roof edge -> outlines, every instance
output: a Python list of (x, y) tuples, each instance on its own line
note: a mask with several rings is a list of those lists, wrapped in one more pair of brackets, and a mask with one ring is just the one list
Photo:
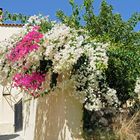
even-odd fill
[(0, 27), (23, 27), (25, 25), (23, 24), (6, 24), (2, 23), (1, 25), (0, 23)]

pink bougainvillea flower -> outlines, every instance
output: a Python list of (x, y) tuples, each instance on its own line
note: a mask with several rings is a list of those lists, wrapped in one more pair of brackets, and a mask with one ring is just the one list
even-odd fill
[(35, 26), (34, 25), (33, 30), (39, 30), (40, 28), (40, 26)]
[(17, 43), (16, 47), (11, 50), (11, 51), (7, 56), (8, 60), (13, 61), (11, 62), (15, 62), (25, 57), (26, 55), (34, 50), (36, 50), (40, 47), (39, 46), (38, 44), (43, 37), (43, 33), (42, 35), (41, 33), (37, 31), (38, 27), (35, 27), (31, 30), (33, 31), (31, 31), (25, 35), (21, 41)]
[(28, 91), (34, 91), (40, 89), (40, 88), (42, 84), (45, 80), (45, 75), (40, 73), (35, 72), (31, 74), (24, 74), (20, 73), (16, 74), (13, 78), (13, 82), (15, 83), (13, 83), (15, 87), (20, 87)]

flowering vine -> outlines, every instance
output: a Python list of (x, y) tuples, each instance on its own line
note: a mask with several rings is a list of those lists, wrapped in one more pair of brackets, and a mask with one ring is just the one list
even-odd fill
[[(5, 44), (1, 41), (0, 46), (5, 49), (1, 50), (1, 58), (3, 58), (0, 65), (1, 73), (4, 73), (6, 80), (2, 78), (1, 83), (9, 84), (7, 83), (13, 80), (13, 86), (18, 87), (27, 92), (35, 97), (39, 96), (53, 90), (58, 87), (62, 88), (60, 83), (66, 84), (64, 85), (69, 87), (69, 82), (65, 82), (67, 80), (71, 82), (74, 90), (72, 94), (83, 102), (88, 110), (99, 110), (105, 107), (118, 107), (119, 103), (115, 90), (108, 87), (108, 86), (105, 82), (101, 82), (105, 78), (104, 73), (108, 66), (108, 57), (106, 53), (109, 44), (99, 42), (95, 39), (91, 39), (86, 32), (82, 29), (77, 30), (69, 27), (64, 24), (60, 23), (56, 23), (48, 20), (48, 17), (34, 16), (29, 18), (28, 22), (23, 28), (21, 32), (16, 35), (12, 36)], [(9, 46), (6, 48), (4, 47)]]
[(12, 48), (11, 52), (7, 55), (8, 60), (13, 62), (17, 61), (26, 56), (26, 55), (34, 50), (37, 50), (39, 46), (37, 43), (39, 43), (41, 39), (43, 36), (44, 35), (40, 33), (36, 30), (39, 28), (35, 27), (31, 30), (33, 31), (31, 31), (25, 35), (21, 41), (17, 43), (16, 47)]

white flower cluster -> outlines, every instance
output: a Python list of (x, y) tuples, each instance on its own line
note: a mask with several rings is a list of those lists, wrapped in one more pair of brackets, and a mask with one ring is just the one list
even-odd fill
[(0, 41), (0, 56), (1, 56), (11, 49), (15, 46), (18, 41), (19, 43), (19, 40), (21, 40), (24, 34), (23, 30), (20, 30), (18, 33), (14, 34), (9, 38), (6, 39), (2, 41)]
[(140, 100), (140, 78), (137, 78), (137, 79), (134, 91), (137, 95), (139, 102)]
[(8, 75), (15, 67), (12, 67), (8, 62), (7, 64), (5, 57), (6, 59), (6, 55), (8, 52), (9, 51), (14, 47), (16, 46), (17, 42), (19, 42), (19, 40), (21, 40), (24, 35), (23, 29), (22, 31), (21, 29), (19, 33), (18, 31), (18, 33), (13, 35), (9, 38), (5, 40), (0, 42), (0, 83), (4, 83), (3, 82), (5, 83)]
[(32, 30), (32, 28), (34, 28), (36, 26), (40, 27), (40, 25), (44, 26), (46, 23), (50, 23), (52, 26), (57, 22), (55, 21), (49, 21), (49, 16), (44, 16), (40, 14), (38, 15), (30, 16), (26, 24), (25, 23), (23, 27), (24, 31), (25, 33), (26, 31), (26, 33)]
[(104, 95), (106, 100), (107, 100), (107, 102), (110, 106), (114, 106), (118, 107), (119, 103), (120, 105), (118, 98), (116, 94), (116, 90), (112, 89), (108, 87), (107, 90), (106, 94)]
[(44, 45), (46, 48), (45, 54), (44, 54), (46, 57), (46, 59), (50, 59), (53, 61), (54, 71), (55, 72), (59, 73), (59, 74), (65, 71), (71, 70), (73, 66), (77, 61), (80, 56), (84, 53), (84, 49), (82, 47), (82, 42), (84, 41), (84, 37), (82, 36), (78, 36), (77, 32), (74, 32), (76, 31), (72, 29), (63, 24), (56, 24), (45, 36), (46, 43), (45, 41)]
[(116, 94), (116, 90), (112, 89), (108, 87), (107, 86), (106, 92), (99, 91), (95, 91), (91, 93), (89, 91), (87, 98), (86, 105), (85, 103), (85, 108), (91, 111), (93, 110), (96, 111), (100, 110), (106, 107), (115, 107), (115, 108), (119, 107), (120, 103)]
[[(86, 57), (88, 58), (84, 63), (83, 61), (80, 67), (72, 77), (74, 78), (73, 81), (75, 81), (75, 85), (78, 90), (77, 91), (77, 95), (81, 98), (82, 96), (80, 95), (86, 95), (84, 96), (88, 98), (84, 98), (82, 99), (86, 99), (82, 101), (86, 101), (85, 106), (85, 108), (91, 111), (94, 110), (96, 111), (101, 109), (105, 107), (106, 106), (111, 106), (118, 107), (119, 103), (119, 101), (116, 94), (116, 90), (110, 88), (105, 86), (104, 89), (100, 89), (99, 86), (99, 82), (102, 77), (103, 71), (107, 66), (108, 58), (106, 54), (107, 46), (107, 44), (98, 43), (94, 42), (96, 43), (91, 42), (93, 43), (88, 44), (84, 49), (86, 53)], [(102, 91), (104, 90), (105, 92)]]
[(90, 99), (87, 103), (86, 101), (85, 107), (87, 110), (94, 111), (92, 110), (97, 111), (98, 111), (102, 109), (104, 106), (104, 105), (100, 97), (96, 97), (96, 95), (95, 94), (91, 94), (91, 95), (87, 97)]
[(32, 68), (32, 70), (34, 70), (38, 68), (40, 64), (40, 60), (42, 60), (44, 55), (43, 56), (44, 49), (41, 45), (38, 49), (39, 50), (35, 50), (28, 54), (29, 55), (25, 58), (26, 60), (25, 66), (27, 66), (27, 68), (31, 66)]
[[(46, 33), (45, 37), (47, 37), (45, 38), (52, 42), (58, 41), (60, 41), (58, 42), (62, 44), (58, 44), (61, 45), (62, 45), (63, 41), (64, 43), (66, 38), (67, 37), (71, 36), (71, 33), (69, 33), (73, 30), (72, 29), (64, 24), (60, 23), (56, 24), (55, 24), (53, 28), (47, 33)], [(61, 42), (62, 40), (62, 43)]]
[(99, 110), (104, 107), (105, 107), (105, 103), (102, 98), (105, 98), (106, 101), (109, 106), (117, 106), (118, 102), (118, 99), (116, 95), (116, 91), (107, 87), (106, 92), (107, 93), (102, 93), (99, 88), (99, 80), (100, 78), (101, 80), (104, 69), (106, 69), (108, 64), (108, 58), (106, 54), (108, 44), (100, 43), (95, 40), (88, 41), (88, 37), (85, 33), (80, 34), (80, 31), (76, 31), (76, 30), (66, 26), (66, 25), (59, 23), (61, 24), (56, 24), (49, 32), (45, 34), (44, 40), (45, 40), (44, 46), (46, 50), (44, 54), (46, 58), (46, 60), (50, 59), (53, 63), (53, 71), (59, 74), (63, 74), (67, 72), (71, 72), (71, 79), (69, 80), (73, 81), (74, 85), (75, 91), (73, 94), (83, 102), (86, 102), (85, 107), (89, 110)]
[(34, 25), (32, 26), (37, 25), (39, 26), (42, 22), (48, 21), (48, 17), (50, 16), (43, 16), (40, 14), (38, 15), (30, 16), (27, 23), (26, 22), (25, 27), (29, 26), (30, 25)]

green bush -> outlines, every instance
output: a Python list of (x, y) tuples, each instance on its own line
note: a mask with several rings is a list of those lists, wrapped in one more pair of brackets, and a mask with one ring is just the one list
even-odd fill
[[(108, 68), (106, 72), (106, 83), (108, 83), (110, 87), (115, 89), (117, 90), (118, 98), (122, 101), (120, 102), (125, 103), (127, 99), (136, 97), (134, 90), (137, 77), (140, 75), (140, 71), (139, 67), (140, 61), (140, 34), (139, 32), (135, 32), (134, 29), (137, 24), (140, 20), (140, 14), (138, 13), (134, 13), (130, 18), (128, 21), (124, 21), (121, 16), (120, 14), (116, 14), (112, 12), (113, 8), (112, 6), (107, 4), (108, 3), (104, 0), (102, 1), (99, 15), (95, 15), (93, 11), (94, 11), (93, 4), (93, 0), (84, 0), (83, 5), (82, 5), (78, 7), (74, 2), (74, 0), (70, 0), (70, 3), (72, 7), (73, 11), (71, 15), (70, 16), (66, 16), (63, 12), (64, 11), (59, 11), (57, 12), (57, 16), (60, 20), (66, 24), (75, 28), (77, 28), (86, 29), (88, 34), (91, 36), (91, 39), (96, 39), (104, 42), (108, 42), (112, 45), (108, 49), (108, 53), (109, 59), (108, 64)], [(81, 8), (82, 6), (84, 10), (84, 12), (83, 16), (80, 16)], [(85, 22), (84, 26), (82, 23), (83, 19)]]
[(111, 88), (113, 88), (117, 90), (118, 98), (123, 102), (121, 103), (125, 103), (126, 100), (130, 98), (136, 98), (136, 94), (134, 92), (135, 85), (137, 77), (140, 75), (140, 67), (139, 69), (140, 59), (139, 46), (133, 46), (133, 48), (129, 47), (130, 46), (124, 47), (126, 46), (121, 46), (117, 47), (118, 46), (111, 48), (108, 51), (109, 60), (108, 63), (108, 68), (106, 72), (107, 82)]

